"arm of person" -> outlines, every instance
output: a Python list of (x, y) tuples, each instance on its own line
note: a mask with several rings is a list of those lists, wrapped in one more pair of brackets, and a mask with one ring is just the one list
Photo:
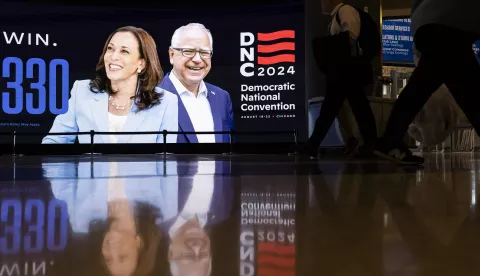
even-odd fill
[[(168, 101), (167, 104), (164, 117), (163, 116), (162, 122), (160, 127), (160, 131), (166, 130), (170, 132), (178, 132), (178, 96), (171, 94), (167, 94), (171, 92), (165, 91), (164, 100)], [(168, 134), (166, 140), (167, 138), (167, 143), (176, 143), (177, 139), (177, 134)], [(163, 134), (157, 135), (157, 143), (163, 143)]]
[[(78, 127), (76, 119), (76, 101), (77, 91), (79, 87), (79, 82), (76, 80), (71, 91), (71, 96), (68, 103), (68, 110), (66, 113), (58, 115), (55, 119), (53, 124), (49, 132), (78, 132)], [(76, 135), (63, 134), (65, 135), (48, 135), (42, 139), (42, 144), (65, 144), (74, 143)]]
[(349, 36), (351, 40), (357, 40), (360, 34), (361, 26), (361, 20), (357, 10), (353, 7), (348, 5), (344, 5), (338, 12), (338, 16), (340, 23), (342, 33), (343, 32), (349, 31)]

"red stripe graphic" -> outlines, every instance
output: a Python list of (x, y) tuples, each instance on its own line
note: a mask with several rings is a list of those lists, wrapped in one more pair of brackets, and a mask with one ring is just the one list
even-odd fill
[(280, 54), (282, 55), (278, 55), (270, 57), (258, 57), (258, 64), (261, 65), (270, 65), (285, 62), (294, 63), (295, 61), (295, 55), (291, 54)]
[(261, 267), (259, 268), (258, 269), (258, 276), (293, 276), (295, 275), (295, 271), (286, 271), (269, 268), (265, 268)]
[(258, 251), (261, 252), (268, 252), (280, 254), (285, 255), (294, 255), (295, 253), (295, 246), (291, 245), (292, 246), (267, 243), (259, 243), (258, 246)]
[(291, 42), (281, 42), (283, 43), (278, 43), (270, 45), (258, 45), (258, 52), (261, 53), (270, 53), (278, 51), (287, 50), (295, 50), (295, 43)]
[(278, 31), (270, 33), (258, 33), (257, 36), (259, 41), (270, 41), (285, 38), (295, 38), (295, 32), (292, 30), (280, 30), (282, 31)]
[(272, 264), (281, 267), (289, 268), (290, 267), (295, 267), (295, 259), (293, 258), (284, 258), (269, 256), (263, 256), (261, 255), (257, 257), (257, 263), (260, 264)]

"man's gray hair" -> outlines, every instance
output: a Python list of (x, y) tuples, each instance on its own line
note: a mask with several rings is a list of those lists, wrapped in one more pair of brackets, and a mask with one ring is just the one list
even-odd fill
[(197, 23), (189, 23), (188, 25), (182, 26), (175, 30), (175, 31), (171, 39), (171, 47), (178, 47), (179, 41), (181, 36), (183, 32), (194, 29), (199, 30), (206, 32), (209, 38), (211, 50), (213, 50), (213, 39), (211, 33), (203, 24)]

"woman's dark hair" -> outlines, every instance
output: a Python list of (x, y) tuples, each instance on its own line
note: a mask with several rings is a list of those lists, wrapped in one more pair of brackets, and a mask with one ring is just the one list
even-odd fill
[(101, 56), (96, 66), (95, 78), (90, 83), (90, 90), (95, 93), (107, 92), (109, 95), (117, 93), (111, 88), (111, 83), (107, 76), (104, 61), (104, 57), (112, 37), (119, 32), (128, 32), (133, 34), (138, 41), (140, 58), (145, 59), (145, 68), (139, 75), (139, 86), (138, 91), (134, 97), (131, 97), (140, 110), (147, 109), (157, 104), (159, 105), (162, 94), (155, 92), (155, 88), (162, 80), (164, 75), (157, 52), (156, 45), (152, 37), (143, 29), (131, 26), (126, 26), (118, 29), (109, 36), (106, 42)]

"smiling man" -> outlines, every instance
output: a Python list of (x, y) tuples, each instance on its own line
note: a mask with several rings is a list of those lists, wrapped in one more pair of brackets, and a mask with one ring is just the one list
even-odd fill
[[(211, 33), (204, 25), (197, 23), (191, 23), (177, 29), (172, 36), (169, 52), (170, 62), (173, 66), (172, 71), (165, 77), (160, 85), (161, 88), (176, 94), (179, 98), (178, 104), (179, 110), (178, 114), (179, 130), (188, 132), (193, 131), (199, 132), (204, 131), (226, 131), (233, 130), (233, 114), (230, 96), (227, 91), (205, 82), (204, 79), (210, 71), (213, 52), (213, 41)], [(177, 143), (229, 143), (229, 135), (213, 134), (188, 134), (177, 136)]]

